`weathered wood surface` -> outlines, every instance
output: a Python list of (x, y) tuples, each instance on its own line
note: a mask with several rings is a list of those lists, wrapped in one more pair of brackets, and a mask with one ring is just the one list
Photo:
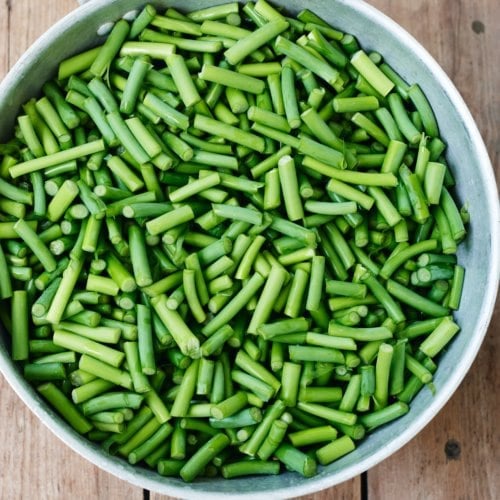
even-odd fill
[[(497, 365), (499, 354), (500, 306), (498, 305), (484, 345), (470, 372), (455, 395), (435, 419), (411, 442), (400, 451), (370, 471), (363, 482), (359, 477), (330, 489), (304, 498), (311, 500), (341, 499), (354, 500), (363, 498), (378, 499), (491, 499), (500, 498), (500, 432), (497, 427), (500, 410), (500, 375)], [(369, 0), (372, 4), (396, 20), (418, 39), (435, 57), (458, 87), (476, 120), (488, 147), (498, 181), (500, 177), (500, 74), (498, 42), (500, 38), (500, 3), (496, 0)], [(29, 498), (57, 500), (72, 497), (78, 499), (138, 499), (149, 494), (94, 467), (63, 444), (34, 417), (0, 375), (0, 498), (9, 500)], [(63, 15), (75, 8), (75, 0), (54, 0), (48, 3), (32, 0), (0, 0), (0, 78), (38, 36)], [(151, 500), (165, 500), (169, 497), (151, 493)]]

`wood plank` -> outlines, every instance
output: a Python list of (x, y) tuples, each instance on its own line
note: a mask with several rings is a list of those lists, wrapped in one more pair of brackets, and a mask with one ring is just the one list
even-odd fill
[(0, 0), (0, 79), (2, 79), (7, 70), (9, 66), (8, 57), (8, 53), (9, 31), (8, 27), (9, 19), (9, 4), (8, 0)]
[[(50, 498), (56, 500), (62, 500), (76, 495), (80, 499), (143, 499), (143, 490), (133, 486), (97, 468), (74, 452), (49, 431), (26, 407), (0, 375), (0, 393), (2, 397), (2, 404), (0, 408), (0, 443), (0, 498), (10, 499), (31, 498)], [(75, 0), (54, 0), (50, 4), (29, 0), (17, 0), (12, 3), (8, 0), (2, 0), (0, 7), (0, 79), (7, 70), (17, 60), (33, 41), (59, 19), (76, 7)], [(7, 38), (10, 26), (10, 42)], [(11, 4), (10, 12), (7, 5)]]
[(132, 500), (143, 500), (143, 490), (118, 479), (94, 466), (70, 449), (42, 424), (20, 400), (4, 379), (0, 375), (0, 394), (2, 394), (2, 404), (0, 410), (0, 443), (0, 499), (19, 499), (23, 498), (64, 500), (72, 496), (80, 500), (95, 499), (117, 500), (125, 498)]
[[(500, 410), (500, 375), (496, 365), (500, 352), (500, 340), (496, 334), (500, 328), (500, 301), (497, 307), (485, 342), (470, 372), (457, 392), (435, 419), (408, 445), (368, 473), (368, 498), (400, 499), (403, 494), (406, 499), (500, 498), (500, 477), (497, 472), (500, 461), (500, 434), (496, 419)], [(411, 32), (435, 57), (455, 83), (468, 105), (478, 124), (488, 148), (498, 180), (500, 176), (500, 100), (498, 96), (500, 85), (500, 68), (491, 62), (497, 58), (500, 27), (496, 21), (500, 18), (500, 3), (486, 0), (408, 0), (403, 2), (394, 0), (371, 0), (372, 4), (384, 11)]]

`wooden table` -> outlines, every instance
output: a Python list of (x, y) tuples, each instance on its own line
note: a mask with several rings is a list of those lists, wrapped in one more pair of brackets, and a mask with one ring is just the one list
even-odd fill
[[(475, 499), (482, 500), (500, 498), (500, 440), (499, 421), (500, 399), (500, 374), (498, 367), (500, 352), (500, 305), (497, 301), (497, 307), (484, 344), (471, 370), (457, 392), (435, 419), (414, 439), (400, 451), (367, 473), (340, 485), (307, 498), (318, 500), (334, 499)], [(458, 87), (476, 120), (486, 142), (499, 181), (500, 171), (500, 68), (499, 64), (500, 4), (497, 0), (369, 0), (372, 4), (396, 20), (418, 39), (435, 57)], [(41, 499), (121, 499), (135, 500), (150, 498), (158, 500), (167, 498), (132, 486), (95, 467), (68, 448), (37, 420), (0, 376), (0, 498), (7, 500), (30, 498)], [(76, 0), (0, 0), (0, 79), (33, 41), (62, 16), (76, 8)]]

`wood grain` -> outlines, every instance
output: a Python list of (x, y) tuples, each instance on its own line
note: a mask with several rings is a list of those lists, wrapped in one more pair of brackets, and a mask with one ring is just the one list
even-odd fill
[[(399, 499), (404, 491), (404, 498), (409, 500), (418, 499), (444, 500), (451, 498), (476, 499), (500, 499), (500, 434), (497, 423), (500, 412), (500, 373), (496, 365), (500, 355), (500, 305), (497, 300), (496, 311), (484, 344), (470, 372), (457, 392), (434, 420), (408, 445), (368, 473), (368, 498)], [(498, 59), (498, 42), (500, 35), (500, 3), (486, 0), (431, 0), (427, 1), (371, 0), (373, 4), (388, 14), (420, 40), (453, 80), (471, 110), (486, 143), (496, 173), (497, 183), (500, 178), (500, 69), (490, 61)]]
[(9, 67), (9, 52), (8, 48), (9, 42), (9, 10), (8, 5), (6, 0), (0, 0), (0, 75), (0, 79)]
[[(446, 500), (450, 498), (491, 499), (500, 498), (500, 434), (497, 423), (500, 407), (500, 375), (497, 367), (500, 351), (500, 341), (496, 333), (500, 328), (500, 307), (499, 302), (484, 345), (471, 371), (453, 398), (427, 428), (402, 450), (367, 473), (367, 491), (362, 492), (359, 477), (328, 490), (301, 498), (309, 500), (346, 499), (419, 499)], [(500, 181), (500, 69), (498, 63), (498, 41), (500, 37), (500, 3), (496, 0), (368, 0), (371, 4), (383, 11), (410, 31), (435, 57), (458, 87), (476, 120), (486, 142), (497, 176)], [(0, 499), (34, 498), (62, 500), (71, 496), (78, 499), (143, 499), (143, 492), (94, 467), (63, 444), (34, 417), (0, 376)], [(0, 0), (0, 79), (32, 42), (52, 24), (76, 6), (74, 0), (54, 0), (49, 3), (35, 0)], [(172, 498), (151, 493), (151, 500), (167, 500)]]

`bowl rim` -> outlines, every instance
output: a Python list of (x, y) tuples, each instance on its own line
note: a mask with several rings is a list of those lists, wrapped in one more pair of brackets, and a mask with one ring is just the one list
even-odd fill
[[(438, 394), (434, 396), (432, 402), (409, 427), (386, 446), (359, 462), (324, 477), (310, 478), (299, 485), (284, 486), (265, 493), (269, 498), (285, 498), (313, 493), (346, 481), (373, 467), (400, 449), (418, 434), (443, 407), (455, 392), (472, 365), (486, 334), (495, 305), (500, 275), (500, 259), (493, 259), (489, 261), (491, 278), (488, 282), (485, 297), (471, 342), (459, 365), (460, 369), (455, 369)], [(77, 434), (59, 418), (55, 412), (35, 398), (33, 392), (18, 376), (18, 372), (8, 356), (0, 348), (0, 371), (20, 398), (37, 417), (60, 439), (80, 455), (107, 472), (136, 486), (182, 498), (207, 499), (221, 497), (260, 498), (264, 492), (239, 492), (235, 494), (222, 491), (207, 492), (191, 489), (189, 483), (179, 486), (164, 481), (165, 478), (151, 479), (138, 472), (129, 470), (111, 457), (106, 456), (89, 442)], [(487, 204), (491, 209), (488, 215), (491, 232), (490, 255), (500, 255), (500, 209), (493, 168), (485, 145), (473, 117), (459, 92), (443, 69), (423, 46), (401, 26), (378, 9), (362, 0), (333, 0), (359, 12), (399, 38), (409, 50), (413, 51), (429, 69), (461, 117), (479, 161), (478, 167), (485, 182)], [(65, 31), (68, 27), (109, 4), (109, 0), (92, 0), (69, 13), (38, 38), (13, 66), (0, 84), (0, 96), (16, 82), (18, 74), (28, 65), (36, 52), (47, 50)]]

